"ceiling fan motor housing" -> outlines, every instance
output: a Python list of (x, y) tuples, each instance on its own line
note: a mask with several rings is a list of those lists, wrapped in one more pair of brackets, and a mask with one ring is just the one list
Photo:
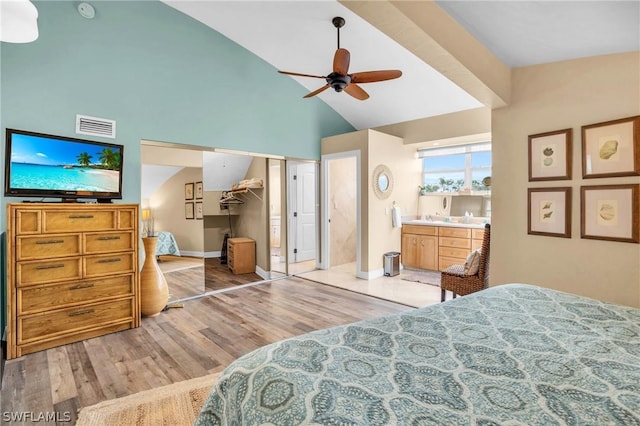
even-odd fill
[(326, 80), (329, 85), (337, 92), (343, 91), (346, 86), (351, 82), (351, 77), (348, 75), (345, 76), (334, 72), (327, 76)]

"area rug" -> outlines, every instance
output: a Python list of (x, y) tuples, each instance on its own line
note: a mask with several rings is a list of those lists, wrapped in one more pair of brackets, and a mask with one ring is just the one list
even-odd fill
[(141, 392), (120, 398), (104, 401), (94, 405), (82, 408), (75, 426), (146, 426), (165, 425), (169, 426), (192, 425), (200, 411), (219, 374), (215, 373), (205, 376)]
[(434, 271), (416, 271), (412, 270), (410, 271), (403, 271), (400, 278), (406, 281), (418, 282), (430, 285), (436, 286), (440, 286), (441, 273)]

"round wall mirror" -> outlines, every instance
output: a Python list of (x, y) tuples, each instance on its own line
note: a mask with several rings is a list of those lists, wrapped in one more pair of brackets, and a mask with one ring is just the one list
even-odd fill
[(389, 197), (393, 190), (393, 177), (391, 171), (387, 166), (383, 165), (378, 165), (374, 170), (372, 180), (374, 192), (379, 199), (385, 199)]

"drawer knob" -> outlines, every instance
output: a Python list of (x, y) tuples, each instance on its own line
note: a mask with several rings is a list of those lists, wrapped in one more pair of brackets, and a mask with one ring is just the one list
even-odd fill
[(81, 284), (75, 285), (70, 287), (69, 290), (76, 290), (89, 288), (94, 287), (94, 284), (90, 283), (86, 283), (88, 284)]
[(34, 269), (39, 270), (54, 269), (59, 268), (63, 268), (66, 266), (63, 264), (54, 264), (50, 265), (44, 265), (38, 266)]
[(121, 258), (111, 258), (109, 259), (104, 259), (98, 260), (97, 264), (98, 263), (110, 263), (117, 262), (121, 261)]
[(60, 239), (56, 240), (42, 240), (36, 241), (36, 244), (55, 244), (64, 243), (64, 240)]
[(101, 237), (98, 237), (97, 240), (105, 241), (106, 240), (118, 240), (122, 237), (118, 236), (105, 236)]
[(95, 312), (95, 309), (84, 309), (86, 310), (72, 312), (67, 315), (70, 317), (80, 316), (82, 315), (89, 314)]
[(72, 214), (68, 216), (71, 219), (89, 219), (94, 218), (94, 215), (80, 214)]

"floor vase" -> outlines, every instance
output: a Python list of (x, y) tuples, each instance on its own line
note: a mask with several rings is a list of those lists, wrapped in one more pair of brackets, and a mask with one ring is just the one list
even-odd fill
[(168, 286), (165, 278), (157, 262), (155, 254), (158, 237), (147, 237), (142, 238), (145, 252), (145, 260), (140, 275), (141, 313), (143, 317), (153, 317), (159, 314), (168, 302)]

